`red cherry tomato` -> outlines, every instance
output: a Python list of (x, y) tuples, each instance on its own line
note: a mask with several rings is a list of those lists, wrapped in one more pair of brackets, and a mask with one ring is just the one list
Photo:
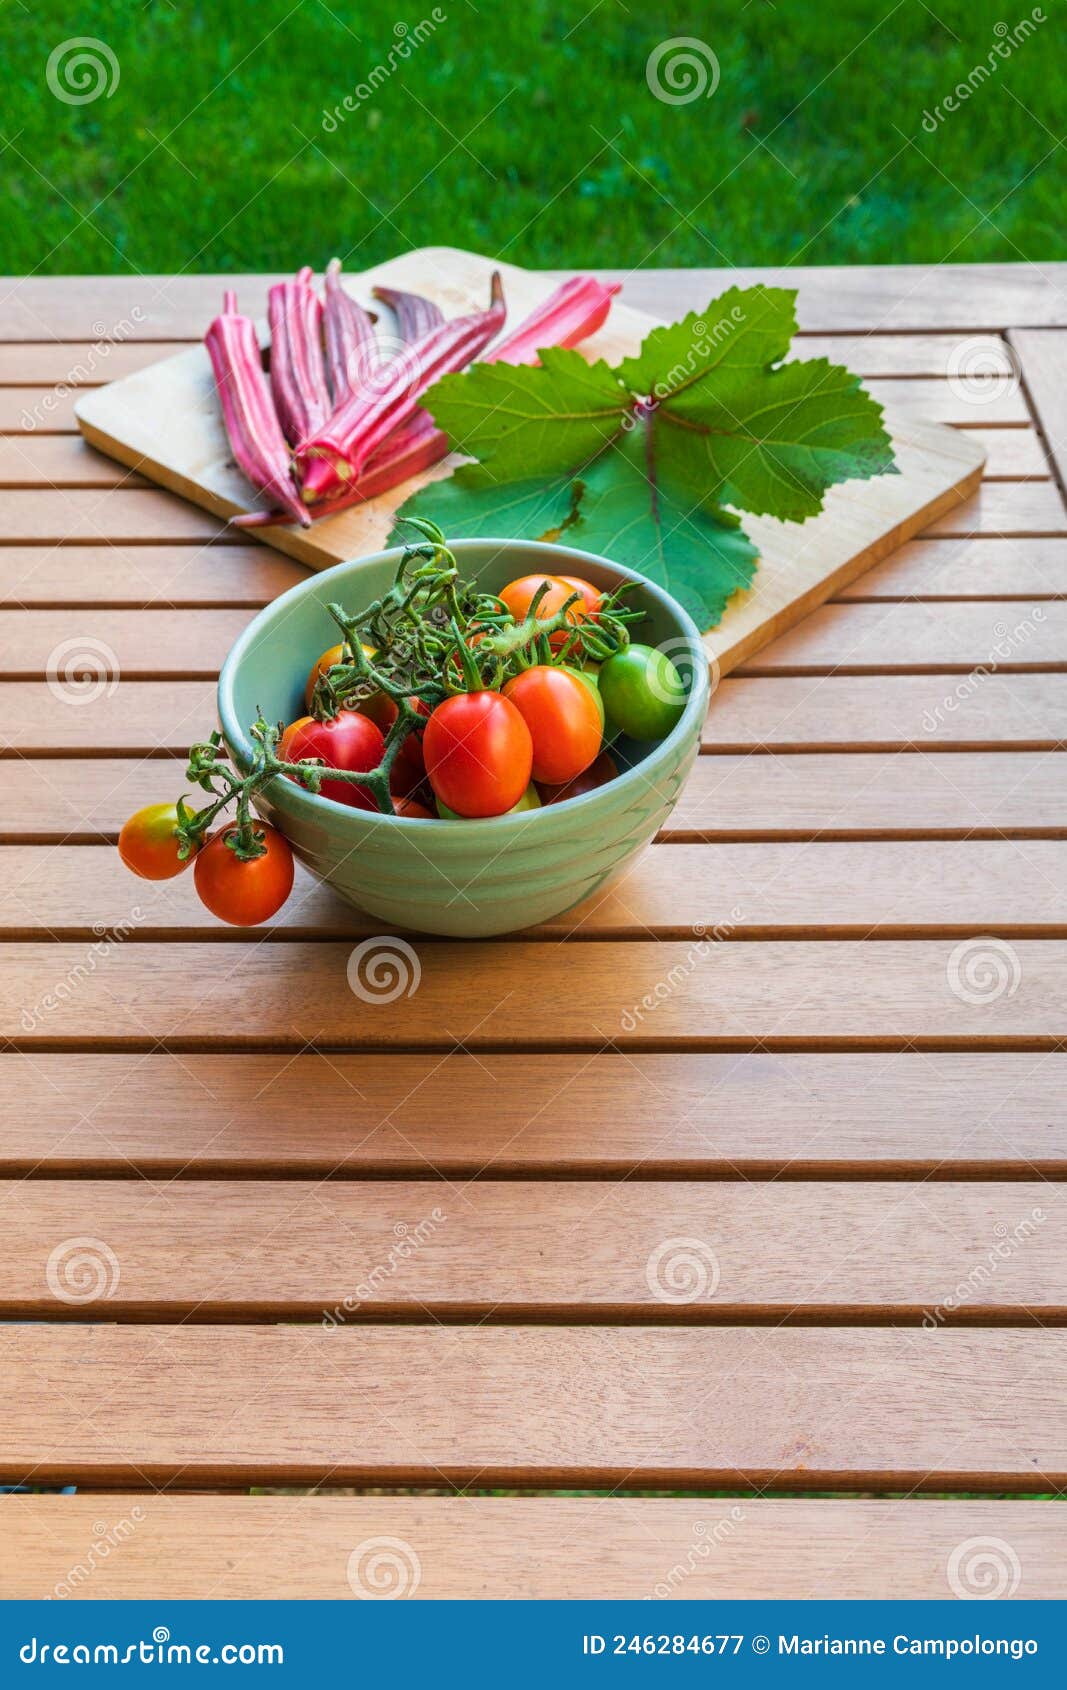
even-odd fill
[[(570, 585), (561, 578), (537, 574), (519, 578), (505, 586), (498, 596), (518, 622), (529, 614), (531, 604), (539, 588), (547, 581), (550, 586), (537, 608), (537, 617), (543, 621), (559, 612), (577, 589), (576, 585)], [(587, 610), (584, 598), (572, 606), (567, 616), (568, 622), (575, 625), (587, 619)], [(556, 651), (564, 644), (568, 636), (563, 629), (550, 636), (550, 647)]]
[(562, 668), (537, 665), (508, 680), (502, 694), (517, 708), (529, 729), (533, 745), (532, 773), (535, 781), (556, 784), (567, 783), (589, 766), (600, 752), (602, 743), (602, 722), (593, 691), (579, 676)]
[[(286, 728), (279, 744), (278, 755), (281, 761), (295, 762), (318, 757), (329, 768), (351, 771), (372, 771), (380, 764), (384, 751), (384, 741), (380, 728), (366, 716), (354, 711), (343, 710), (334, 718), (321, 722), (309, 717), (300, 718)], [(376, 810), (378, 806), (371, 791), (357, 783), (324, 780), (320, 788), (321, 794), (349, 807)]]
[(284, 836), (268, 824), (256, 824), (266, 849), (263, 855), (243, 862), (226, 841), (239, 831), (233, 824), (217, 832), (197, 856), (194, 876), (196, 891), (206, 908), (219, 919), (235, 926), (253, 926), (270, 919), (284, 904), (293, 886), (294, 866), (292, 850)]
[(449, 697), (433, 711), (422, 738), (427, 772), (436, 797), (459, 815), (467, 818), (501, 815), (522, 798), (531, 777), (533, 750), (529, 729), (516, 707), (498, 692), (478, 691)]
[[(413, 729), (404, 740), (393, 763), (390, 779), (390, 790), (395, 794), (407, 794), (424, 778), (425, 770), (421, 732)], [(374, 722), (385, 737), (398, 717), (398, 706), (386, 693), (378, 692), (358, 702), (353, 708)], [(407, 702), (422, 718), (428, 718), (431, 708), (417, 697), (411, 696)]]
[(538, 788), (543, 805), (550, 805), (586, 794), (617, 778), (619, 772), (614, 760), (608, 752), (602, 752), (589, 767), (568, 783), (560, 785), (541, 784)]
[(118, 849), (124, 865), (140, 877), (150, 880), (164, 880), (174, 877), (190, 866), (191, 859), (179, 860), (176, 832), (178, 821), (176, 805), (156, 803), (139, 810), (126, 821), (119, 834)]

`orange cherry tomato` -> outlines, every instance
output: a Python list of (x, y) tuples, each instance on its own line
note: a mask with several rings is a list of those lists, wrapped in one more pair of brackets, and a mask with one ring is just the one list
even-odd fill
[(563, 582), (571, 589), (579, 592), (582, 596), (586, 616), (590, 619), (595, 619), (601, 607), (603, 600), (603, 595), (593, 584), (583, 578), (567, 575), (561, 575), (556, 578)]
[(294, 866), (292, 850), (284, 836), (268, 824), (257, 823), (257, 831), (266, 847), (265, 854), (246, 861), (240, 860), (226, 840), (236, 835), (237, 827), (232, 824), (217, 832), (197, 856), (194, 877), (196, 890), (205, 907), (220, 920), (235, 926), (253, 926), (270, 919), (284, 904), (293, 886)]
[[(547, 581), (550, 587), (538, 606), (537, 615), (543, 621), (559, 612), (578, 588), (558, 577), (535, 574), (519, 578), (505, 586), (498, 596), (515, 619), (520, 622), (529, 614), (531, 604), (539, 588)], [(572, 606), (567, 616), (568, 622), (575, 625), (587, 619), (588, 612), (584, 598)], [(563, 630), (559, 630), (550, 637), (550, 647), (557, 651), (565, 642), (568, 634)]]
[(162, 803), (145, 807), (133, 814), (124, 824), (119, 835), (118, 850), (125, 866), (142, 878), (159, 881), (175, 877), (191, 865), (192, 857), (183, 861), (178, 857), (177, 810), (175, 805)]
[(518, 709), (529, 730), (533, 745), (532, 773), (535, 781), (553, 785), (569, 783), (594, 761), (602, 747), (602, 719), (593, 690), (576, 673), (546, 665), (535, 665), (506, 682), (502, 695)]
[[(325, 650), (312, 666), (309, 673), (305, 689), (305, 707), (310, 712), (313, 693), (319, 680), (330, 668), (343, 662), (344, 656), (344, 643), (339, 643)], [(375, 648), (363, 643), (362, 649), (369, 658), (375, 654)]]

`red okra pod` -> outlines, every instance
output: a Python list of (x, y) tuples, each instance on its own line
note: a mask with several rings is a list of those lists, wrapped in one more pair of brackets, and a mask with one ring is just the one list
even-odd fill
[(346, 290), (341, 281), (341, 261), (334, 258), (326, 270), (325, 335), (327, 364), (335, 409), (359, 390), (378, 368), (380, 361), (373, 318)]
[(537, 364), (539, 350), (550, 346), (573, 347), (592, 334), (603, 324), (609, 312), (612, 298), (622, 284), (600, 284), (595, 278), (578, 276), (565, 282), (509, 335), (485, 355), (483, 362), (505, 362), (511, 364)]
[(493, 274), (489, 309), (444, 322), (402, 352), (367, 389), (344, 402), (315, 437), (305, 442), (298, 453), (305, 502), (312, 505), (338, 496), (358, 477), (377, 447), (414, 412), (423, 393), (443, 374), (464, 369), (502, 328), (506, 312), (499, 275)]
[(381, 300), (394, 311), (401, 338), (406, 342), (413, 342), (422, 338), (445, 320), (443, 313), (434, 302), (423, 296), (386, 287), (375, 287), (373, 291), (374, 297)]
[(292, 478), (292, 461), (262, 366), (260, 347), (253, 322), (237, 312), (236, 293), (230, 289), (224, 295), (223, 313), (212, 322), (205, 336), (229, 441), (237, 465), (257, 490), (268, 495), (303, 526), (309, 526), (310, 518)]
[[(448, 436), (436, 428), (430, 415), (420, 408), (375, 451), (358, 479), (336, 498), (322, 501), (314, 506), (315, 518), (325, 517), (356, 504), (365, 502), (391, 489), (440, 460), (449, 450)], [(233, 526), (248, 527), (273, 525), (290, 526), (296, 520), (291, 513), (280, 511), (271, 513), (256, 512), (233, 519)]]
[(294, 449), (323, 426), (332, 408), (326, 380), (322, 339), (323, 307), (311, 284), (311, 266), (303, 268), (294, 280), (273, 285), (268, 292), (268, 318), (271, 336), (270, 366), (271, 388), (283, 432)]

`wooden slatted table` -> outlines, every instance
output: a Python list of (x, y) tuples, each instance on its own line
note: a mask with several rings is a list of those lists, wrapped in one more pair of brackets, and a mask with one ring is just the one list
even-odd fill
[[(110, 849), (126, 813), (180, 790), (181, 754), (213, 721), (213, 676), (246, 619), (303, 571), (88, 450), (74, 431), (72, 396), (195, 340), (219, 301), (221, 278), (40, 279), (5, 284), (0, 311), (0, 1015), (0, 1482), (32, 1489), (3, 1499), (0, 1596), (341, 1596), (391, 1588), (422, 1596), (946, 1596), (984, 1587), (1022, 1596), (1062, 1595), (1067, 1560), (1060, 1490), (1067, 1481), (1067, 1057), (1067, 265), (732, 273), (799, 286), (805, 351), (844, 358), (893, 403), (980, 433), (989, 461), (982, 491), (718, 687), (697, 769), (667, 831), (629, 874), (586, 906), (516, 939), (473, 945), (418, 941), (421, 983), (412, 997), (368, 1005), (343, 987), (352, 938), (376, 930), (307, 879), (269, 932), (224, 931), (204, 916), (188, 883), (135, 884)], [(728, 279), (708, 271), (625, 275), (629, 302), (669, 318), (703, 305)], [(76, 706), (48, 674), (66, 643), (115, 664), (92, 700)], [(985, 342), (986, 382), (952, 374), (974, 336)], [(270, 277), (238, 278), (244, 305), (261, 309)]]

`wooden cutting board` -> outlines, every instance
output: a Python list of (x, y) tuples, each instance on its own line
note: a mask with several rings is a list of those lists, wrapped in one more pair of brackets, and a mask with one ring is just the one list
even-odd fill
[[(901, 474), (832, 488), (821, 515), (800, 526), (746, 517), (745, 526), (761, 553), (753, 588), (735, 596), (720, 625), (704, 639), (711, 660), (722, 674), (736, 666), (977, 489), (986, 453), (971, 434), (886, 413)], [(231, 460), (206, 352), (199, 346), (83, 396), (75, 409), (81, 432), (93, 446), (224, 519), (257, 506), (251, 490)], [(431, 296), (449, 317), (486, 305), (493, 269), (501, 270), (512, 327), (553, 291), (557, 280), (454, 248), (429, 248), (412, 251), (347, 281), (357, 298), (380, 314), (379, 332), (390, 333), (389, 313), (370, 295), (374, 285), (388, 285)], [(397, 508), (416, 488), (449, 474), (454, 458), (450, 459), (373, 501), (317, 523), (309, 530), (275, 528), (248, 532), (315, 569), (383, 549)], [(633, 353), (656, 320), (616, 300), (605, 327), (581, 347), (584, 354), (613, 362)]]

